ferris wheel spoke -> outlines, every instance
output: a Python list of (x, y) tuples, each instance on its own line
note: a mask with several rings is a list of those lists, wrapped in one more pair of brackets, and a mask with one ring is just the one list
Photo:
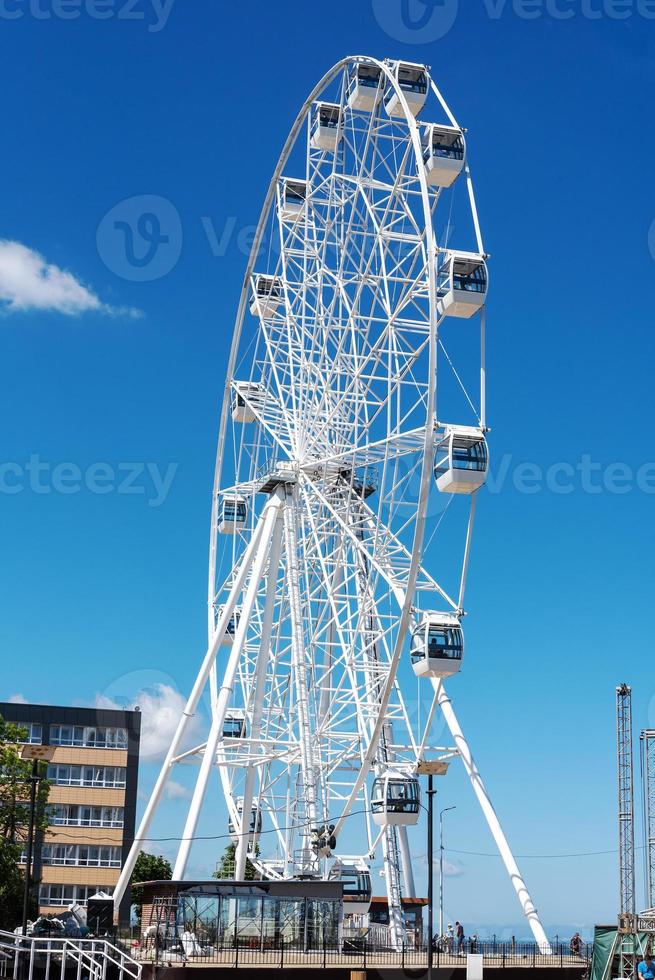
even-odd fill
[[(284, 514), (285, 555), (292, 637), (292, 666), (298, 723), (302, 771), (302, 786), (304, 809), (309, 830), (316, 825), (317, 809), (316, 765), (314, 759), (314, 747), (312, 742), (309, 698), (310, 686), (310, 671), (304, 641), (303, 612), (301, 603), (299, 562), (297, 499), (295, 492), (287, 492)], [(311, 848), (307, 842), (304, 848), (303, 863), (312, 866)], [(309, 831), (305, 832), (305, 840), (309, 842)]]
[[(368, 266), (362, 275), (358, 265), (362, 264), (358, 261), (355, 264), (357, 267), (359, 275), (357, 281), (357, 292), (356, 297), (360, 295), (363, 288), (363, 284), (367, 281), (368, 273)], [(384, 242), (376, 240), (372, 246), (369, 261), (369, 266), (379, 250), (383, 259), (384, 255)], [(343, 280), (343, 273), (347, 258), (349, 254), (348, 245), (348, 238), (343, 244), (341, 255), (342, 255), (340, 276)], [(381, 229), (377, 221), (374, 220), (375, 235), (380, 239)], [(383, 316), (388, 317), (389, 310), (384, 309)], [(351, 217), (352, 222), (352, 216), (355, 212), (354, 207)], [(363, 199), (367, 201), (365, 193)]]
[[(273, 531), (271, 541), (263, 620), (261, 630), (261, 636), (254, 679), (250, 717), (251, 730), (253, 734), (261, 730), (263, 712), (266, 675), (268, 663), (278, 578), (283, 526), (283, 518), (278, 514)], [(242, 806), (243, 821), (248, 821), (253, 807), (253, 798), (256, 774), (255, 766), (251, 764), (247, 767), (246, 772)], [(242, 821), (241, 828), (241, 836), (235, 852), (235, 880), (244, 880), (245, 876), (248, 841), (248, 834), (244, 830)]]
[[(352, 379), (341, 395), (342, 402), (351, 396), (351, 389), (357, 384), (361, 390), (364, 368), (367, 363), (376, 364), (376, 350), (382, 350), (387, 334), (391, 330), (400, 310), (392, 311), (388, 293), (383, 293), (387, 297), (385, 305), (381, 311), (381, 320), (386, 323), (381, 336), (370, 350), (368, 358), (363, 354), (364, 367), (361, 360), (357, 364)], [(391, 242), (385, 236), (384, 226), (379, 223), (368, 200), (367, 195), (363, 194), (375, 232), (375, 240), (371, 249), (368, 265), (373, 261), (375, 256), (379, 251), (383, 269), (387, 257), (391, 252)], [(351, 305), (346, 292), (342, 289), (344, 302), (347, 308), (350, 322), (357, 322), (357, 309), (365, 283), (369, 278), (368, 266), (363, 275), (359, 275), (356, 293)], [(399, 271), (403, 263), (407, 264), (407, 256), (394, 259), (395, 265), (386, 272), (393, 278)], [(332, 373), (339, 362), (338, 357), (332, 359)], [(368, 327), (371, 323), (371, 316), (375, 313), (373, 308), (368, 317)], [(341, 344), (347, 335), (345, 331), (341, 331)], [(358, 334), (366, 337), (367, 331), (359, 329)], [(385, 380), (389, 379), (389, 368), (385, 372)], [(414, 272), (410, 264), (409, 273)], [(387, 280), (383, 278), (382, 282), (383, 286)], [(329, 383), (325, 390), (330, 391)], [(403, 297), (402, 304), (407, 301)], [(345, 248), (343, 254), (348, 254)], [(400, 376), (404, 373), (401, 369)]]
[[(365, 505), (366, 521), (374, 534), (375, 548), (370, 549), (358, 538), (351, 525), (346, 522), (336, 507), (309, 476), (304, 475), (304, 481), (340, 527), (342, 533), (348, 537), (354, 546), (372, 565), (387, 583), (400, 608), (402, 608), (405, 601), (408, 571), (412, 560), (412, 555), (408, 548), (399, 541), (391, 531), (380, 522), (378, 515)], [(425, 569), (421, 568), (416, 588), (437, 591), (453, 609), (457, 609), (457, 604), (447, 593), (429, 574)]]

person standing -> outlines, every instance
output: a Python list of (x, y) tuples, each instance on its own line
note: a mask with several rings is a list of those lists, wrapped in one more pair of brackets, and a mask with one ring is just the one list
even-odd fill
[(655, 980), (655, 964), (650, 954), (646, 953), (642, 961), (638, 966), (638, 974), (639, 980)]
[(457, 949), (457, 954), (460, 955), (464, 949), (465, 935), (463, 926), (460, 922), (456, 921), (455, 926), (456, 931)]
[(453, 953), (454, 951), (454, 932), (452, 924), (449, 923), (447, 929), (447, 946), (448, 952)]

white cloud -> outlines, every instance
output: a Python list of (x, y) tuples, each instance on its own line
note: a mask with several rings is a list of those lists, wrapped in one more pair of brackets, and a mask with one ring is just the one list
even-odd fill
[(19, 693), (13, 693), (8, 699), (8, 703), (17, 704), (27, 704), (29, 703), (23, 694)]
[(71, 273), (47, 262), (41, 254), (18, 242), (0, 239), (0, 310), (7, 312), (24, 312), (32, 310), (53, 311), (71, 315), (92, 311), (111, 315), (140, 316), (140, 312), (133, 309), (113, 307), (103, 303), (93, 291), (82, 283)]
[(166, 785), (165, 792), (166, 796), (171, 800), (182, 799), (190, 799), (192, 795), (191, 790), (183, 785), (173, 780), (169, 779)]
[[(186, 699), (170, 685), (159, 682), (140, 690), (130, 699), (132, 705), (138, 705), (142, 714), (141, 729), (140, 756), (143, 761), (157, 761), (165, 756), (186, 704)], [(127, 706), (124, 700), (120, 703), (103, 694), (97, 694), (95, 700), (95, 707), (124, 710)], [(191, 744), (198, 741), (197, 735), (200, 723), (197, 716), (189, 723), (188, 740)]]
[[(465, 869), (461, 865), (453, 864), (444, 858), (443, 867), (444, 877), (458, 877), (465, 874)], [(415, 865), (427, 868), (428, 864), (427, 856), (423, 853), (418, 854), (412, 854), (412, 859)], [(433, 866), (435, 873), (438, 869), (438, 856), (434, 855)]]

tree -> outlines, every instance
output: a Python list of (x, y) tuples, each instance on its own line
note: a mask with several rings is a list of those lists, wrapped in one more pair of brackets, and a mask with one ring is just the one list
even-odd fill
[(17, 862), (20, 857), (20, 847), (2, 842), (0, 846), (0, 926), (10, 932), (21, 922), (24, 888), (24, 875)]
[[(131, 878), (130, 884), (135, 885), (142, 882), (172, 880), (172, 868), (170, 862), (161, 855), (157, 856), (142, 851), (138, 857)], [(136, 889), (132, 899), (136, 912), (137, 921), (141, 923), (142, 906), (143, 902), (140, 889)]]
[[(32, 773), (32, 761), (22, 759), (20, 753), (22, 744), (27, 737), (27, 730), (15, 724), (5, 721), (0, 715), (0, 837), (4, 842), (14, 845), (23, 844), (27, 838), (30, 811), (29, 790)], [(50, 784), (42, 777), (38, 785), (34, 826), (37, 833), (45, 831), (48, 825), (47, 802)], [(47, 764), (39, 763), (39, 776), (45, 776)]]
[[(236, 847), (236, 843), (233, 842), (228, 844), (221, 859), (219, 866), (212, 876), (217, 879), (234, 879)], [(257, 880), (259, 877), (257, 870), (249, 859), (247, 859), (244, 880)], [(259, 845), (255, 845), (254, 857), (258, 857), (260, 852)]]
[[(27, 730), (0, 717), (0, 926), (11, 929), (21, 922), (24, 885), (24, 874), (19, 865), (22, 851), (28, 835), (30, 812), (30, 786), (33, 762), (21, 759), (21, 745), (27, 738)], [(47, 804), (50, 785), (43, 777), (37, 787), (34, 827), (36, 836), (45, 831), (48, 825)], [(38, 907), (33, 897), (29, 916), (34, 917)], [(46, 764), (39, 763), (39, 776), (45, 776)]]

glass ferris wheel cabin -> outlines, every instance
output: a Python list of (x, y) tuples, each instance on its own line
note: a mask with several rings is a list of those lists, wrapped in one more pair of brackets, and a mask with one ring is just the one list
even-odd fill
[(239, 739), (244, 737), (246, 724), (244, 710), (234, 709), (226, 713), (223, 728), (223, 739)]
[[(228, 621), (226, 630), (221, 640), (221, 646), (232, 646), (234, 641), (235, 634), (239, 624), (240, 616), (240, 611), (236, 608)], [(218, 613), (219, 619), (222, 614), (224, 606), (218, 606)]]
[(263, 398), (264, 390), (261, 384), (254, 382), (242, 382), (236, 381), (234, 385), (232, 396), (231, 410), (232, 418), (235, 422), (244, 423), (250, 423), (256, 420), (256, 416), (252, 406), (260, 407)]
[(337, 858), (328, 875), (328, 880), (338, 880), (343, 882), (344, 914), (363, 915), (369, 913), (372, 897), (372, 889), (370, 869), (363, 859)]
[[(393, 64), (392, 70), (395, 78), (406, 99), (410, 111), (415, 118), (423, 107), (427, 98), (428, 82), (426, 67), (422, 65), (398, 61)], [(384, 102), (385, 108), (389, 116), (401, 117), (405, 114), (401, 101), (394, 87), (390, 87), (385, 95)]]
[(376, 65), (371, 65), (363, 63), (358, 63), (350, 67), (347, 93), (349, 106), (354, 109), (369, 112), (373, 112), (381, 94), (381, 82), (383, 74), (381, 69)]
[(250, 311), (252, 315), (260, 314), (265, 319), (273, 316), (277, 311), (283, 300), (282, 280), (278, 277), (264, 274), (257, 274), (252, 277), (252, 296), (250, 304)]
[(245, 498), (235, 494), (227, 494), (221, 499), (220, 506), (218, 531), (221, 533), (232, 534), (245, 527), (247, 515), (247, 506)]
[(437, 297), (439, 301), (440, 312), (446, 315), (463, 318), (470, 318), (485, 305), (488, 287), (488, 275), (484, 257), (476, 253), (458, 252), (451, 252), (440, 256), (437, 272)]
[(312, 105), (310, 124), (310, 144), (312, 148), (331, 152), (335, 152), (341, 133), (341, 108), (339, 104), (323, 102), (317, 102)]
[(304, 213), (307, 196), (307, 181), (305, 180), (282, 177), (278, 185), (278, 207), (281, 218), (285, 221), (294, 221)]
[(377, 777), (373, 784), (371, 796), (371, 808), (375, 824), (379, 826), (407, 826), (414, 825), (418, 822), (420, 801), (420, 789), (418, 779), (398, 773), (389, 772), (383, 776)]
[(447, 429), (445, 435), (436, 446), (434, 472), (438, 491), (446, 493), (472, 494), (485, 483), (489, 467), (489, 457), (486, 439), (480, 428), (459, 426)]
[[(262, 828), (262, 814), (257, 800), (253, 800), (248, 836), (248, 844), (255, 844), (259, 839)], [(238, 842), (240, 835), (231, 817), (228, 822), (228, 833), (232, 842)], [(243, 799), (239, 798), (236, 805), (237, 811), (241, 818), (243, 811)]]
[(447, 188), (451, 186), (463, 170), (465, 159), (465, 142), (462, 130), (451, 126), (432, 124), (427, 124), (422, 133), (423, 154), (428, 185)]
[(463, 632), (459, 618), (454, 614), (433, 612), (426, 614), (418, 625), (412, 630), (410, 654), (413, 669), (416, 676), (439, 677), (452, 676), (460, 671), (464, 648)]

